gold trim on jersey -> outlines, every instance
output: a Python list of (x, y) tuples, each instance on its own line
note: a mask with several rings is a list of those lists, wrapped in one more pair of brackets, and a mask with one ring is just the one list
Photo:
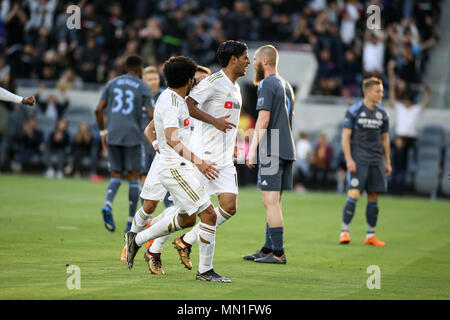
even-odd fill
[(170, 169), (171, 173), (173, 177), (183, 189), (195, 203), (197, 201), (200, 199), (199, 197), (186, 181), (183, 179), (176, 169)]
[(214, 81), (223, 77), (222, 73), (218, 72), (218, 73), (211, 75), (207, 80), (208, 82), (213, 83)]
[(179, 106), (178, 103), (177, 96), (173, 93), (171, 93), (172, 102), (172, 106), (178, 107)]

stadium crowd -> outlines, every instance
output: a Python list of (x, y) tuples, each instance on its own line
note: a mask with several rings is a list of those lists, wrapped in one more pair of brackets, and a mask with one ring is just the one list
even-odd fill
[[(361, 96), (361, 82), (364, 77), (379, 76), (388, 84), (388, 65), (393, 65), (396, 82), (396, 97), (401, 100), (405, 95), (412, 96), (408, 86), (420, 82), (428, 60), (429, 51), (439, 39), (435, 27), (439, 19), (439, 0), (421, 1), (376, 0), (368, 1), (344, 0), (214, 0), (109, 1), (89, 0), (75, 1), (59, 0), (1, 0), (0, 5), (0, 86), (16, 93), (16, 78), (55, 82), (61, 93), (61, 100), (52, 95), (45, 101), (40, 98), (46, 87), (40, 87), (36, 95), (38, 112), (54, 118), (56, 123), (64, 118), (64, 114), (71, 106), (65, 94), (66, 90), (81, 87), (86, 83), (102, 84), (122, 73), (125, 59), (130, 53), (143, 56), (145, 65), (154, 65), (160, 70), (162, 62), (170, 56), (182, 54), (193, 58), (199, 64), (218, 69), (215, 53), (219, 44), (228, 39), (259, 42), (291, 43), (304, 45), (314, 52), (319, 63), (312, 94), (325, 95)], [(55, 126), (55, 132), (43, 133), (37, 129), (36, 113), (31, 116), (23, 106), (0, 102), (0, 134), (0, 166), (2, 170), (19, 171), (36, 153), (45, 159), (46, 175), (62, 177), (65, 168), (65, 174), (80, 174), (82, 157), (90, 157), (92, 175), (97, 178), (98, 162), (105, 157), (99, 146), (98, 129), (80, 124), (80, 133), (64, 134), (64, 122)], [(304, 179), (301, 168), (307, 168), (308, 183), (325, 179), (329, 167), (336, 168), (336, 150), (327, 146), (326, 137), (320, 135), (318, 146), (303, 163), (298, 162), (297, 182), (300, 190)], [(366, 28), (366, 8), (373, 3), (381, 8), (382, 28), (372, 32)], [(71, 3), (81, 7), (81, 30), (71, 30), (66, 27), (66, 9)], [(253, 174), (242, 167), (243, 182), (255, 180)], [(49, 150), (60, 148), (58, 159)], [(342, 190), (342, 178), (338, 178), (338, 190)], [(297, 157), (306, 158), (303, 150)], [(244, 114), (246, 124), (252, 120)], [(55, 134), (61, 142), (54, 141)], [(316, 139), (309, 142), (316, 146)]]

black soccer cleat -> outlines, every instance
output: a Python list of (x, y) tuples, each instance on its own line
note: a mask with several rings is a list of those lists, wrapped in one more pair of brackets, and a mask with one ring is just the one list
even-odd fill
[(287, 260), (285, 254), (284, 254), (280, 257), (275, 256), (273, 253), (270, 253), (261, 258), (255, 259), (254, 262), (261, 263), (280, 264), (286, 264), (287, 262)]
[(136, 244), (135, 240), (137, 233), (133, 232), (127, 232), (125, 235), (126, 248), (127, 248), (126, 256), (128, 268), (132, 269), (134, 262), (134, 258), (136, 255), (140, 247)]
[(267, 254), (265, 254), (260, 250), (252, 254), (246, 255), (242, 257), (245, 260), (250, 261), (254, 261), (256, 259), (264, 257)]
[(225, 277), (218, 274), (212, 269), (211, 269), (203, 273), (201, 273), (197, 272), (196, 279), (197, 280), (201, 281), (218, 282), (227, 283), (231, 283), (231, 280)]

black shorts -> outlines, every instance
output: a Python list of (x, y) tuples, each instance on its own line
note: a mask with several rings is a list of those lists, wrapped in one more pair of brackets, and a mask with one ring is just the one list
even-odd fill
[(364, 189), (369, 193), (383, 193), (387, 191), (387, 181), (385, 172), (384, 165), (370, 165), (356, 164), (357, 168), (356, 173), (351, 173), (347, 170), (347, 186), (348, 190), (357, 189), (362, 193)]
[(111, 173), (113, 171), (123, 173), (123, 172), (138, 171), (138, 173), (141, 169), (141, 158), (142, 154), (141, 149), (141, 145), (139, 145), (128, 147), (129, 146), (109, 145), (108, 143), (108, 155), (109, 169)]
[(272, 191), (293, 190), (293, 160), (286, 160), (277, 158), (277, 159), (271, 161), (270, 164), (259, 164), (258, 169), (258, 181), (257, 186), (263, 191)]

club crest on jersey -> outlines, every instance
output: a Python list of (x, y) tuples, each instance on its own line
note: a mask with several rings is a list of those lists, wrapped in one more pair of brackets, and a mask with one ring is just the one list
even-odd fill
[(185, 118), (187, 119), (184, 119), (184, 124), (185, 128), (187, 125), (188, 127), (190, 123), (189, 118)]
[(224, 107), (224, 108), (228, 109), (232, 109), (233, 107), (233, 102), (231, 101), (226, 101)]
[(383, 118), (383, 116), (381, 112), (377, 111), (375, 115), (378, 120), (379, 118), (379, 120)]

